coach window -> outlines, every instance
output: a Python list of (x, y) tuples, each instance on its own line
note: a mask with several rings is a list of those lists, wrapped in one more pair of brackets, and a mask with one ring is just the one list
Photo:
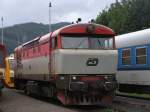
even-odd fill
[(146, 47), (141, 47), (143, 48), (136, 48), (136, 64), (147, 64), (147, 51)]
[(131, 49), (123, 49), (122, 52), (122, 64), (125, 65), (130, 65), (131, 63)]

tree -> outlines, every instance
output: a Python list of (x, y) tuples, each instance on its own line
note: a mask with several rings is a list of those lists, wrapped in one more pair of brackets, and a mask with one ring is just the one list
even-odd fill
[(111, 28), (118, 34), (120, 34), (134, 31), (139, 30), (150, 27), (150, 9), (149, 11), (150, 4), (150, 0), (122, 0), (119, 2), (113, 3), (108, 10), (106, 9), (105, 9), (100, 13), (99, 14), (96, 19), (96, 23), (102, 24), (107, 26)]

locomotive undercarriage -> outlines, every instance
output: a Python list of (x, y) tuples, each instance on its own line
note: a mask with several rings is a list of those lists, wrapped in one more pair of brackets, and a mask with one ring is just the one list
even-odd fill
[[(70, 105), (101, 105), (110, 104), (114, 96), (115, 92), (116, 84), (115, 80), (105, 79), (101, 77), (103, 76), (94, 76), (96, 77), (95, 79), (92, 75), (93, 80), (92, 81), (90, 76), (86, 76), (83, 78), (81, 79), (86, 79), (85, 81), (79, 80), (74, 80), (76, 81), (70, 80), (69, 83), (69, 88), (67, 89), (61, 90), (57, 93), (57, 97), (63, 104)], [(82, 77), (81, 75), (80, 78)]]
[(57, 95), (57, 97), (63, 104), (68, 105), (105, 105), (105, 104), (107, 105), (111, 103), (115, 93), (114, 91), (100, 91), (96, 92), (98, 91), (85, 92), (75, 91), (76, 92), (61, 90), (63, 91), (59, 91)]
[(31, 94), (35, 94), (41, 96), (52, 98), (56, 98), (62, 103), (65, 105), (106, 105), (110, 104), (113, 98), (115, 93), (116, 83), (115, 78), (111, 75), (107, 76), (107, 77), (103, 75), (104, 76), (81, 76), (76, 76), (77, 79), (71, 79), (72, 76), (67, 75), (63, 75), (64, 78), (62, 78), (62, 75), (58, 75), (61, 76), (57, 78), (56, 81), (49, 81), (51, 82), (45, 81), (26, 80), (19, 80), (19, 78), (17, 82), (15, 82), (19, 89), (25, 90), (25, 93), (29, 95)]

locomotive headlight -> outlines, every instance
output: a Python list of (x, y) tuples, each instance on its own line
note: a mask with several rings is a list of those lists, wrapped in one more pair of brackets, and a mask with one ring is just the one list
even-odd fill
[(109, 76), (105, 76), (104, 79), (109, 80), (113, 80), (114, 77), (111, 75), (107, 75)]
[(79, 76), (71, 76), (71, 80), (74, 81), (79, 81)]
[(66, 78), (64, 76), (60, 76), (60, 80), (64, 80)]
[(75, 80), (78, 78), (75, 76), (73, 76), (72, 79)]
[(108, 79), (108, 76), (103, 77), (106, 79)]

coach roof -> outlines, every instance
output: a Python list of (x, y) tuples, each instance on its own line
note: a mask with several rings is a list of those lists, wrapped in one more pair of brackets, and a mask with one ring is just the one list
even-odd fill
[(125, 34), (121, 35), (115, 37), (116, 43), (116, 47), (119, 48), (127, 47), (140, 45), (149, 44), (150, 42), (150, 29), (146, 29), (144, 30), (138, 31)]

